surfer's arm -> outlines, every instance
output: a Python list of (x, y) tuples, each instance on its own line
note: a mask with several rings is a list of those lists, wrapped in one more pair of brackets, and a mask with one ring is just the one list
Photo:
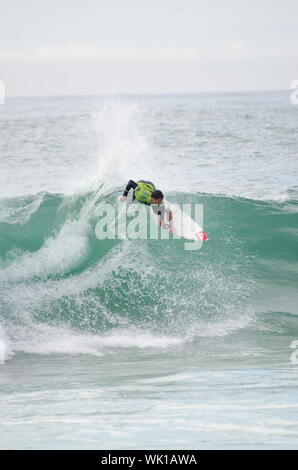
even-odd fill
[[(164, 219), (165, 210), (164, 206), (161, 206), (158, 210), (158, 215), (160, 216), (160, 220), (163, 221)], [(170, 209), (166, 209), (166, 210), (168, 214), (168, 218), (169, 222), (171, 222), (173, 218), (173, 215), (171, 210)]]
[(165, 207), (166, 206), (162, 205), (158, 207), (159, 208), (153, 206), (153, 211), (158, 214), (158, 215), (160, 218), (160, 224), (164, 229), (166, 225), (164, 221), (165, 211)]
[(129, 181), (125, 189), (121, 198), (121, 201), (124, 201), (128, 194), (131, 189), (135, 189), (137, 187), (137, 183), (132, 180), (129, 180)]

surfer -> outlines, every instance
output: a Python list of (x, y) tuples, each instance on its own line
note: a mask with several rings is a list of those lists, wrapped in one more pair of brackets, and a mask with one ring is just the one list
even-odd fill
[(164, 228), (171, 228), (173, 216), (171, 210), (168, 211), (169, 215), (169, 226), (164, 221), (165, 207), (163, 201), (164, 197), (162, 192), (154, 187), (156, 186), (152, 182), (144, 180), (140, 180), (136, 182), (130, 179), (120, 199), (121, 203), (125, 201), (130, 190), (133, 189), (133, 200), (137, 199), (136, 200), (144, 204), (151, 206), (154, 213), (160, 216), (160, 225)]

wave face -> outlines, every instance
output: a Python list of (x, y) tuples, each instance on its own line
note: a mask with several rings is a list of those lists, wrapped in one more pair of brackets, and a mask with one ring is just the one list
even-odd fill
[[(298, 335), (298, 328), (293, 319), (296, 314), (297, 296), (296, 286), (298, 262), (297, 243), (297, 223), (298, 201), (293, 199), (283, 203), (258, 201), (205, 194), (170, 193), (168, 197), (178, 203), (201, 203), (204, 207), (204, 224), (210, 240), (198, 251), (185, 251), (183, 240), (98, 240), (95, 235), (96, 218), (93, 192), (67, 197), (46, 193), (2, 201), (2, 221), (0, 225), (1, 283), (1, 321), (10, 353), (17, 351), (40, 353), (83, 352), (99, 355), (110, 347), (161, 347), (193, 341), (197, 338), (243, 334), (251, 329), (255, 331), (269, 330), (274, 335)], [(116, 196), (107, 197), (101, 188), (96, 195), (97, 206), (103, 200), (116, 204)], [(287, 296), (280, 296), (282, 287)]]
[[(23, 142), (21, 155), (8, 154), (9, 167), (19, 184), (14, 185), (10, 173), (6, 173), (6, 193), (2, 185), (0, 205), (0, 337), (6, 346), (7, 358), (15, 352), (47, 354), (56, 353), (84, 353), (101, 355), (115, 347), (160, 348), (176, 345), (199, 347), (210, 338), (227, 338), (224, 346), (234, 343), (233, 357), (237, 358), (237, 344), (250, 340), (250, 349), (257, 342), (255, 357), (267, 354), (264, 339), (274, 342), (278, 336), (288, 343), (298, 335), (297, 316), (298, 232), (297, 228), (298, 194), (293, 178), (295, 162), (290, 148), (283, 147), (281, 168), (286, 160), (291, 170), (280, 177), (274, 129), (279, 132), (281, 145), (289, 136), (292, 123), (281, 119), (279, 114), (272, 112), (263, 131), (272, 143), (262, 155), (252, 152), (256, 143), (247, 142), (249, 133), (263, 141), (265, 135), (258, 133), (261, 116), (268, 111), (268, 105), (290, 112), (283, 96), (253, 95), (247, 109), (243, 107), (247, 100), (246, 94), (221, 97), (143, 98), (142, 106), (134, 99), (113, 100), (107, 103), (78, 99), (71, 109), (66, 99), (11, 103), (6, 114), (16, 130), (15, 147)], [(95, 235), (96, 209), (104, 200), (115, 205), (120, 188), (130, 179), (146, 178), (155, 181), (166, 193), (168, 199), (179, 204), (198, 203), (204, 206), (204, 228), (210, 238), (200, 251), (185, 251), (183, 241), (142, 241), (98, 240)], [(215, 121), (220, 129), (217, 139), (211, 126)], [(268, 170), (268, 151), (274, 165)], [(44, 148), (38, 139), (42, 128)], [(245, 155), (236, 155), (240, 145)], [(225, 128), (227, 119), (231, 120), (230, 129)], [(232, 153), (229, 160), (226, 145)], [(26, 110), (26, 120), (20, 118)], [(56, 141), (61, 142), (62, 153)]]

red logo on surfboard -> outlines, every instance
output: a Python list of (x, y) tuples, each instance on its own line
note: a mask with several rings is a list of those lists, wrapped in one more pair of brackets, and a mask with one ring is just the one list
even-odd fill
[(199, 231), (201, 232), (198, 232), (195, 234), (198, 240), (200, 241), (204, 241), (208, 240), (208, 238), (204, 231)]

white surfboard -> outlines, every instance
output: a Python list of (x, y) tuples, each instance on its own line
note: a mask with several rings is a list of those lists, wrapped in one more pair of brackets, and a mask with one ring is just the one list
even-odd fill
[[(164, 221), (166, 225), (163, 229), (168, 230), (175, 235), (190, 240), (204, 241), (209, 240), (207, 236), (200, 225), (187, 214), (180, 209), (178, 205), (171, 203), (164, 199), (165, 211)], [(150, 211), (150, 217), (156, 224), (160, 224), (160, 216), (154, 213), (151, 206)], [(171, 222), (169, 220), (169, 212), (171, 211), (173, 218)]]

